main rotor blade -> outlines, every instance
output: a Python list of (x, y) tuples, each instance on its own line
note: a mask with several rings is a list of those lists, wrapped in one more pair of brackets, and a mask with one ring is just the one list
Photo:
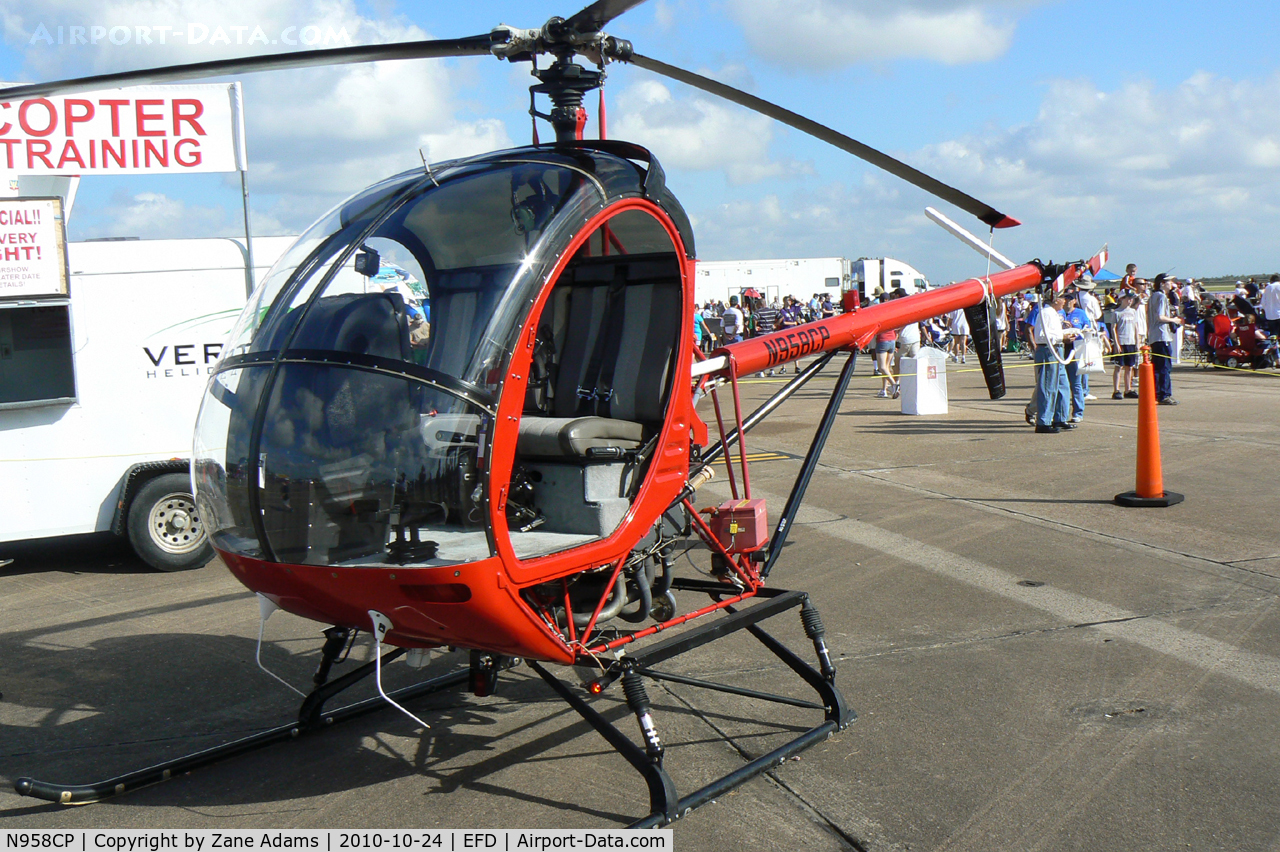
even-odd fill
[(567, 26), (580, 33), (598, 32), (612, 20), (647, 0), (598, 0), (570, 17), (566, 22)]
[(265, 56), (236, 58), (100, 75), (0, 89), (0, 101), (14, 101), (30, 98), (126, 86), (166, 83), (253, 72), (380, 61), (476, 55), (488, 55), (490, 51), (490, 35), (486, 34), (459, 39), (432, 40), (312, 50)]
[(624, 60), (640, 67), (734, 102), (791, 126), (856, 156), (972, 214), (993, 228), (1005, 228), (1020, 225), (1019, 221), (1000, 212), (986, 204), (902, 162), (847, 136), (775, 104), (714, 80), (639, 54), (633, 54)]

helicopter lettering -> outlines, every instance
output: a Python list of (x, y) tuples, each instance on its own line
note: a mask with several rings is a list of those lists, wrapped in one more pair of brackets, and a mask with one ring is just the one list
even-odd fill
[(760, 341), (768, 352), (768, 362), (770, 366), (824, 350), (826, 342), (830, 339), (830, 332), (827, 328), (820, 326), (808, 329), (802, 328), (795, 331), (761, 338)]

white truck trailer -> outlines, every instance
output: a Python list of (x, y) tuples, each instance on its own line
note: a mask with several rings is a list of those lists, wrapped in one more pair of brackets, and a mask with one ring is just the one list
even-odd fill
[(838, 257), (820, 258), (772, 259), (729, 261), (699, 261), (696, 266), (695, 287), (695, 298), (700, 306), (711, 300), (727, 302), (730, 296), (739, 295), (748, 290), (754, 290), (770, 301), (789, 295), (807, 300), (817, 293), (829, 293), (838, 303), (841, 290), (847, 288), (850, 277), (850, 260)]
[[(128, 240), (68, 244), (69, 296), (60, 299), (0, 300), (0, 563), (6, 542), (107, 531), (127, 536), (142, 559), (162, 571), (202, 566), (212, 554), (192, 498), (189, 467), (195, 419), (207, 378), (246, 299), (246, 254), (242, 243), (231, 238), (151, 241)], [(256, 281), (295, 238), (275, 237), (253, 240)]]
[(728, 302), (729, 297), (754, 290), (770, 301), (791, 295), (806, 301), (816, 293), (829, 294), (838, 304), (842, 291), (857, 288), (864, 304), (879, 285), (888, 291), (900, 286), (910, 293), (926, 290), (930, 286), (924, 275), (906, 263), (890, 258), (862, 258), (854, 261), (841, 257), (813, 258), (744, 260), (736, 261), (698, 261), (696, 269), (695, 298), (699, 305), (714, 300)]
[(845, 289), (857, 289), (863, 304), (867, 303), (874, 295), (878, 287), (887, 292), (900, 288), (911, 294), (929, 289), (930, 285), (926, 277), (913, 267), (899, 260), (887, 258), (861, 258), (851, 262), (851, 285)]

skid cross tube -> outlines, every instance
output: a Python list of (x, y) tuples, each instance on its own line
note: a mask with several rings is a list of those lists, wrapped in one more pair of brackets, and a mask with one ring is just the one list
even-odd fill
[[(729, 608), (728, 615), (632, 653), (610, 665), (606, 673), (591, 684), (589, 692), (599, 692), (617, 679), (638, 675), (774, 703), (780, 703), (824, 712), (824, 721), (772, 751), (752, 759), (734, 771), (681, 798), (664, 764), (663, 754), (639, 746), (577, 693), (534, 662), (529, 664), (550, 687), (642, 775), (649, 789), (650, 814), (627, 827), (642, 828), (666, 825), (774, 767), (847, 726), (856, 717), (833, 682), (760, 627), (760, 622), (779, 613), (811, 605), (805, 592), (772, 589), (741, 609)], [(761, 642), (819, 694), (820, 703), (653, 671), (649, 666), (744, 630)], [(713, 597), (732, 596), (735, 590), (722, 584), (694, 581), (674, 584), (673, 588), (710, 593)]]
[[(336, 680), (318, 687), (305, 699), (300, 709), (298, 721), (268, 729), (252, 735), (94, 783), (74, 785), (55, 784), (25, 777), (17, 780), (13, 786), (18, 794), (67, 805), (93, 803), (130, 791), (168, 780), (172, 777), (225, 759), (252, 751), (388, 707), (382, 696), (376, 696), (324, 713), (323, 702), (367, 676), (373, 671), (374, 663), (370, 662)], [(470, 669), (463, 669), (402, 688), (388, 694), (395, 701), (405, 701), (465, 684), (470, 676)], [(396, 649), (383, 656), (383, 663), (405, 654), (404, 649)]]
[(722, 684), (685, 676), (646, 669), (640, 672), (644, 676), (654, 680), (667, 681), (745, 697), (809, 709), (825, 709), (824, 705), (815, 702)]

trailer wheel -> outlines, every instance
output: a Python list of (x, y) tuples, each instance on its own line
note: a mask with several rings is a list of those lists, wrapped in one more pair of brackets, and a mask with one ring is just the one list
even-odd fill
[(209, 562), (213, 555), (204, 524), (191, 491), (190, 480), (186, 474), (171, 473), (158, 476), (146, 482), (130, 504), (127, 522), (128, 537), (135, 552), (148, 564), (161, 571), (178, 571), (198, 568)]

